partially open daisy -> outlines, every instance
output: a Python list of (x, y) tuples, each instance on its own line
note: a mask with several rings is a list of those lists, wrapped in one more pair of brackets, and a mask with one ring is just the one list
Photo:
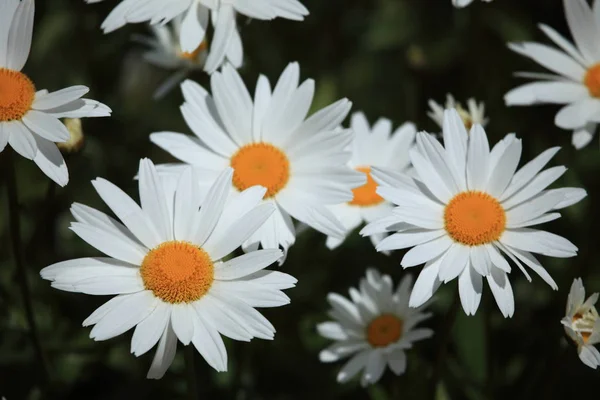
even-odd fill
[(33, 160), (46, 175), (61, 186), (65, 186), (69, 179), (67, 167), (62, 156), (55, 143), (68, 141), (70, 137), (68, 130), (58, 118), (73, 118), (109, 116), (111, 111), (108, 107), (93, 100), (81, 99), (89, 90), (86, 86), (74, 86), (50, 93), (46, 90), (37, 91), (34, 84), (27, 75), (21, 72), (29, 55), (33, 30), (34, 0), (1, 0), (0, 5), (0, 152), (4, 150), (7, 143), (18, 153), (24, 157)]
[[(349, 233), (364, 222), (371, 222), (388, 214), (393, 206), (376, 193), (377, 184), (370, 175), (371, 167), (380, 167), (399, 172), (405, 171), (410, 166), (409, 151), (413, 144), (416, 133), (416, 129), (413, 123), (405, 123), (395, 130), (393, 135), (391, 122), (386, 119), (379, 119), (371, 128), (366, 118), (362, 112), (352, 114), (350, 129), (354, 132), (354, 139), (352, 145), (352, 157), (349, 163), (350, 167), (366, 175), (368, 181), (363, 185), (352, 190), (353, 196), (351, 201), (330, 207)], [(334, 248), (340, 245), (343, 239), (328, 236), (326, 244), (330, 248)], [(371, 236), (375, 245), (385, 236), (382, 234)]]
[[(182, 51), (192, 53), (205, 39), (210, 19), (215, 30), (211, 41), (210, 52), (206, 61), (205, 70), (210, 73), (214, 72), (223, 62), (226, 56), (230, 58), (233, 51), (241, 60), (241, 44), (236, 26), (236, 15), (238, 14), (251, 18), (261, 20), (271, 20), (279, 17), (291, 20), (302, 21), (309, 11), (297, 0), (184, 0), (172, 1), (165, 4), (165, 0), (123, 0), (113, 10), (102, 24), (102, 29), (107, 33), (115, 30), (128, 23), (149, 22), (154, 25), (165, 23), (178, 16), (183, 16), (180, 38), (180, 47)], [(94, 3), (103, 0), (85, 0), (89, 3)]]
[(425, 328), (415, 328), (418, 323), (430, 317), (431, 313), (423, 313), (421, 309), (408, 308), (408, 300), (411, 292), (412, 280), (410, 274), (404, 277), (394, 292), (391, 277), (382, 274), (371, 268), (367, 270), (366, 278), (361, 279), (359, 289), (349, 288), (351, 300), (335, 293), (330, 293), (327, 298), (332, 308), (328, 315), (335, 320), (318, 324), (317, 329), (322, 336), (335, 341), (331, 346), (321, 351), (319, 357), (322, 362), (334, 362), (350, 357), (337, 376), (338, 382), (345, 383), (362, 371), (360, 383), (364, 386), (377, 382), (382, 377), (387, 365), (396, 376), (405, 373), (407, 362), (405, 350), (412, 348), (413, 343), (433, 335), (433, 330)]
[[(348, 99), (343, 99), (306, 118), (314, 93), (314, 80), (308, 79), (299, 85), (299, 65), (293, 62), (287, 67), (272, 92), (268, 79), (263, 76), (259, 77), (253, 101), (237, 71), (229, 66), (211, 76), (212, 97), (203, 87), (189, 80), (181, 84), (185, 101), (181, 108), (182, 114), (196, 137), (170, 132), (152, 133), (150, 140), (182, 161), (197, 167), (203, 179), (210, 179), (225, 168), (232, 167), (234, 171), (232, 191), (240, 192), (254, 185), (261, 185), (267, 188), (264, 201), (276, 205), (276, 210), (268, 221), (244, 244), (244, 248), (256, 248), (259, 244), (266, 248), (283, 247), (285, 251), (295, 242), (295, 230), (291, 216), (325, 234), (342, 239), (346, 233), (344, 227), (327, 207), (353, 200), (352, 189), (367, 183), (366, 174), (348, 168), (347, 163), (351, 155), (348, 148), (353, 138), (352, 131), (338, 129), (352, 106)], [(162, 173), (176, 172), (186, 164), (158, 166)]]
[(288, 274), (263, 269), (282, 257), (282, 252), (276, 249), (260, 250), (229, 259), (229, 255), (274, 213), (272, 204), (260, 204), (266, 189), (258, 186), (250, 187), (234, 199), (228, 198), (233, 171), (227, 168), (217, 177), (203, 201), (191, 168), (186, 168), (174, 183), (169, 176), (162, 182), (150, 160), (140, 161), (139, 188), (141, 207), (121, 190), (106, 180), (99, 178), (92, 182), (100, 196), (122, 222), (94, 209), (75, 202), (71, 210), (77, 222), (72, 223), (71, 228), (82, 239), (108, 256), (76, 259), (57, 263), (41, 270), (41, 277), (52, 281), (52, 286), (61, 290), (97, 295), (117, 295), (99, 308), (83, 322), (84, 326), (95, 325), (89, 336), (98, 341), (110, 339), (135, 327), (131, 343), (131, 352), (138, 356), (145, 353), (158, 343), (157, 350), (147, 378), (161, 378), (174, 358), (178, 339), (185, 345), (192, 343), (208, 363), (219, 372), (227, 370), (227, 354), (220, 333), (235, 340), (248, 341), (254, 337), (272, 340), (275, 329), (254, 307), (280, 307), (290, 300), (281, 290), (295, 286), (296, 280)]
[(392, 231), (397, 232), (382, 241), (376, 248), (380, 251), (411, 248), (402, 258), (402, 267), (407, 268), (426, 263), (417, 280), (410, 301), (411, 306), (418, 306), (430, 298), (442, 282), (449, 282), (457, 277), (462, 306), (467, 314), (474, 314), (480, 302), (482, 290), (482, 277), (486, 278), (502, 314), (506, 317), (512, 316), (514, 311), (514, 298), (507, 274), (512, 270), (502, 253), (510, 259), (531, 279), (523, 264), (529, 267), (554, 289), (558, 286), (532, 253), (556, 257), (571, 257), (576, 255), (577, 248), (565, 238), (531, 227), (559, 218), (560, 214), (554, 211), (579, 202), (586, 194), (585, 190), (575, 188), (545, 189), (567, 170), (561, 166), (540, 171), (560, 148), (554, 148), (547, 150), (517, 171), (521, 150), (521, 141), (513, 135), (508, 135), (490, 150), (485, 130), (479, 125), (474, 125), (469, 134), (456, 110), (446, 110), (443, 131), (445, 148), (428, 133), (419, 132), (416, 139), (417, 145), (409, 154), (416, 174), (410, 177), (377, 169), (371, 172), (381, 184), (376, 193), (398, 206), (387, 216), (368, 225), (361, 231), (363, 235)]
[(540, 29), (562, 50), (558, 50), (543, 44), (530, 42), (509, 44), (510, 49), (533, 60), (552, 72), (552, 74), (530, 73), (517, 73), (518, 76), (540, 80), (517, 87), (505, 94), (506, 105), (560, 104), (564, 105), (555, 116), (555, 123), (559, 128), (573, 130), (572, 143), (576, 149), (584, 148), (592, 139), (600, 118), (600, 48), (596, 45), (600, 34), (600, 1), (594, 0), (594, 9), (592, 10), (585, 0), (564, 0), (566, 19), (575, 42), (575, 46), (548, 25), (539, 24)]
[(463, 108), (461, 104), (455, 101), (454, 97), (450, 94), (447, 94), (445, 106), (443, 106), (431, 99), (428, 102), (430, 110), (427, 114), (433, 121), (437, 123), (440, 128), (443, 127), (444, 113), (444, 109), (456, 109), (463, 121), (467, 130), (470, 130), (473, 125), (478, 124), (485, 126), (489, 120), (485, 116), (485, 105), (482, 101), (478, 103), (474, 98), (469, 98), (467, 101), (467, 109)]

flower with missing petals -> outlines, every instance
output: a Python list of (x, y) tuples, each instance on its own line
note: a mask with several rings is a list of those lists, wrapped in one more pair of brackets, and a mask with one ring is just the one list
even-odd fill
[(463, 121), (467, 130), (470, 130), (473, 125), (478, 124), (484, 126), (487, 124), (488, 120), (485, 116), (485, 104), (482, 102), (477, 103), (476, 99), (470, 98), (467, 101), (467, 109), (463, 108), (461, 104), (455, 101), (454, 97), (448, 93), (444, 107), (433, 100), (429, 100), (430, 111), (427, 114), (433, 121), (437, 123), (440, 128), (443, 127), (444, 114), (444, 110), (454, 108), (458, 113)]

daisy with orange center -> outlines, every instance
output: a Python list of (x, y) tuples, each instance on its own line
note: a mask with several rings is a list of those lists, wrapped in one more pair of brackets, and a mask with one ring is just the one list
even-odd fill
[(537, 79), (537, 81), (520, 86), (508, 92), (505, 96), (506, 105), (560, 104), (564, 106), (556, 114), (554, 122), (558, 127), (572, 131), (572, 145), (579, 150), (590, 143), (596, 132), (597, 125), (600, 121), (600, 49), (598, 42), (600, 31), (600, 22), (598, 11), (600, 7), (600, 0), (592, 0), (593, 6), (589, 5), (587, 0), (563, 0), (566, 19), (575, 43), (573, 44), (550, 26), (541, 24), (540, 29), (561, 49), (554, 49), (542, 44), (530, 42), (508, 44), (510, 49), (536, 62), (552, 73), (518, 73), (520, 77)]
[(405, 351), (413, 346), (414, 342), (430, 337), (434, 331), (424, 328), (415, 328), (418, 323), (430, 317), (430, 313), (423, 313), (424, 306), (419, 309), (409, 308), (408, 303), (411, 291), (412, 279), (410, 275), (404, 277), (394, 292), (391, 276), (383, 275), (370, 267), (358, 288), (349, 288), (350, 300), (335, 293), (330, 293), (327, 299), (332, 308), (328, 314), (334, 321), (317, 324), (318, 333), (324, 337), (336, 342), (320, 352), (319, 357), (322, 362), (334, 362), (350, 357), (337, 376), (338, 382), (345, 383), (361, 372), (361, 384), (364, 386), (375, 383), (379, 380), (388, 366), (396, 376), (405, 373), (407, 360)]
[(259, 250), (223, 261), (262, 225), (274, 211), (273, 204), (260, 204), (267, 189), (259, 186), (250, 187), (233, 200), (229, 195), (233, 171), (227, 168), (216, 179), (203, 199), (198, 189), (198, 181), (190, 167), (184, 169), (180, 175), (161, 179), (150, 161), (146, 159), (140, 162), (139, 183), (141, 207), (113, 184), (100, 178), (92, 182), (101, 197), (122, 222), (117, 221), (104, 213), (81, 204), (74, 204), (71, 210), (76, 220), (70, 227), (82, 239), (108, 256), (63, 261), (43, 269), (40, 274), (57, 289), (96, 295), (117, 295), (98, 309), (83, 322), (84, 326), (94, 325), (90, 335), (95, 340), (107, 340), (135, 327), (130, 350), (138, 357), (159, 343), (147, 378), (161, 378), (174, 358), (178, 340), (186, 346), (192, 343), (208, 363), (219, 372), (227, 370), (227, 355), (221, 335), (246, 342), (253, 338), (272, 339), (276, 329), (253, 307), (277, 307), (289, 303), (289, 299), (281, 290), (295, 286), (296, 280), (289, 275), (264, 269), (282, 257), (283, 253), (277, 249)]
[[(343, 224), (348, 234), (365, 222), (369, 223), (384, 216), (391, 211), (392, 205), (376, 193), (377, 185), (371, 174), (371, 167), (381, 167), (397, 172), (405, 172), (410, 165), (409, 150), (413, 146), (416, 133), (415, 125), (407, 121), (392, 133), (392, 123), (387, 119), (381, 118), (371, 128), (363, 112), (357, 112), (352, 115), (350, 127), (354, 134), (354, 139), (352, 143), (352, 156), (349, 162), (350, 168), (365, 175), (367, 180), (365, 184), (352, 190), (352, 201), (330, 207), (334, 214)], [(326, 243), (329, 248), (333, 249), (340, 245), (344, 240), (329, 236)], [(384, 236), (383, 234), (371, 236), (374, 245), (378, 244)]]
[(560, 214), (554, 211), (576, 203), (586, 196), (585, 190), (574, 188), (546, 189), (567, 170), (563, 166), (541, 170), (559, 149), (554, 148), (547, 150), (517, 171), (521, 150), (521, 141), (511, 134), (490, 149), (486, 134), (481, 125), (474, 125), (469, 134), (458, 113), (454, 109), (445, 111), (443, 127), (444, 148), (433, 136), (423, 132), (417, 134), (416, 145), (409, 155), (415, 171), (412, 176), (391, 173), (383, 169), (375, 168), (371, 174), (382, 183), (376, 193), (397, 206), (386, 216), (366, 226), (360, 233), (367, 235), (396, 232), (377, 245), (378, 252), (411, 248), (400, 261), (404, 268), (426, 263), (416, 282), (410, 301), (411, 306), (417, 307), (429, 299), (441, 284), (457, 278), (461, 303), (466, 314), (474, 314), (480, 302), (485, 278), (503, 315), (508, 318), (514, 314), (514, 298), (508, 277), (511, 267), (505, 257), (509, 258), (531, 280), (525, 266), (529, 267), (555, 290), (557, 285), (532, 253), (558, 257), (571, 257), (577, 255), (577, 248), (569, 241), (552, 233), (534, 229), (533, 226), (559, 218)]
[[(347, 230), (328, 206), (351, 202), (353, 198), (353, 190), (367, 183), (367, 177), (364, 172), (352, 168), (348, 165), (351, 155), (349, 148), (354, 137), (351, 131), (338, 128), (349, 112), (352, 103), (343, 99), (307, 117), (314, 93), (314, 83), (310, 78), (300, 84), (298, 63), (292, 63), (286, 68), (273, 89), (264, 75), (259, 78), (253, 100), (236, 70), (227, 65), (221, 71), (211, 76), (212, 95), (193, 81), (186, 81), (181, 85), (185, 101), (181, 109), (184, 118), (196, 137), (170, 132), (152, 133), (151, 141), (200, 172), (201, 187), (206, 187), (206, 182), (225, 168), (233, 168), (232, 192), (234, 196), (254, 185), (266, 187), (264, 202), (274, 205), (275, 211), (271, 217), (244, 245), (244, 249), (281, 247), (286, 251), (295, 242), (295, 229), (292, 217), (337, 240), (342, 240)], [(164, 174), (177, 173), (185, 164), (170, 164), (157, 167)], [(388, 139), (384, 131), (381, 141), (384, 146)]]
[(90, 90), (84, 86), (74, 86), (50, 93), (46, 90), (36, 91), (36, 87), (30, 78), (21, 72), (29, 55), (33, 30), (34, 0), (1, 0), (0, 5), (0, 153), (8, 143), (18, 154), (28, 159), (32, 159), (46, 175), (61, 186), (65, 186), (69, 179), (67, 167), (62, 156), (55, 143), (65, 142), (70, 139), (69, 132), (60, 120), (62, 118), (75, 118), (109, 116), (111, 111), (108, 107), (95, 101), (80, 98)]

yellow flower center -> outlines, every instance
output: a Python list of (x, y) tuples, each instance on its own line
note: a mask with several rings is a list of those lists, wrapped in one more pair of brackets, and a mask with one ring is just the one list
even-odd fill
[(144, 259), (141, 266), (140, 273), (146, 289), (152, 291), (155, 296), (168, 303), (189, 303), (199, 299), (209, 291), (214, 279), (214, 266), (208, 254), (202, 249), (190, 243), (181, 241), (172, 241), (163, 243), (149, 252)]
[(403, 327), (403, 321), (394, 315), (390, 314), (384, 314), (371, 321), (367, 328), (367, 341), (374, 347), (385, 347), (392, 343), (396, 342), (401, 338)]
[(241, 148), (231, 157), (231, 166), (234, 170), (233, 179), (233, 185), (240, 191), (256, 185), (261, 185), (267, 188), (266, 198), (275, 196), (279, 191), (285, 187), (289, 179), (290, 173), (290, 166), (289, 161), (285, 153), (278, 148), (268, 143), (252, 143)]
[(586, 73), (584, 79), (584, 83), (588, 90), (590, 95), (594, 97), (600, 97), (600, 63), (598, 63), (589, 68)]
[(581, 335), (584, 343), (587, 344), (592, 333), (593, 332), (581, 332)]
[(196, 61), (197, 58), (201, 52), (206, 50), (208, 46), (207, 40), (203, 40), (196, 49), (191, 52), (180, 52), (180, 57), (187, 60), (192, 61)]
[(24, 74), (18, 71), (2, 68), (0, 68), (0, 122), (19, 120), (30, 110), (35, 97), (35, 87), (31, 80)]
[(492, 242), (498, 240), (504, 231), (506, 226), (506, 214), (501, 204), (493, 197), (486, 193), (478, 191), (469, 191), (460, 193), (452, 198), (445, 208), (444, 217), (445, 229), (453, 240), (468, 246), (476, 246)]
[(371, 176), (370, 172), (371, 168), (367, 166), (356, 167), (356, 170), (363, 173), (367, 176), (367, 180), (366, 184), (352, 190), (353, 194), (353, 199), (349, 203), (350, 205), (363, 206), (371, 206), (379, 204), (385, 200), (377, 194), (376, 191), (378, 185)]

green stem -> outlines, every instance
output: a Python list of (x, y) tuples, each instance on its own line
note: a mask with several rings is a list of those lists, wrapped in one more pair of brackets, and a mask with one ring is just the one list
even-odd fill
[(197, 400), (199, 399), (194, 362), (194, 356), (195, 350), (194, 346), (190, 344), (191, 345), (185, 346), (185, 350), (184, 354), (186, 371), (187, 389), (188, 397), (189, 400)]
[(21, 237), (20, 218), (14, 156), (12, 149), (7, 149), (4, 153), (7, 159), (7, 167), (6, 171), (8, 202), (8, 215), (11, 240), (14, 259), (17, 269), (17, 277), (20, 287), (28, 325), (30, 338), (42, 373), (43, 382), (47, 383), (49, 375), (46, 359), (43, 350), (34, 314), (30, 288), (27, 276), (27, 271), (23, 262)]
[(447, 355), (447, 349), (450, 335), (460, 307), (459, 293), (456, 291), (452, 304), (449, 309), (444, 322), (439, 334), (440, 340), (437, 357), (432, 376), (432, 383), (431, 388), (432, 392), (431, 399), (436, 399), (437, 387), (440, 380), (445, 359)]

